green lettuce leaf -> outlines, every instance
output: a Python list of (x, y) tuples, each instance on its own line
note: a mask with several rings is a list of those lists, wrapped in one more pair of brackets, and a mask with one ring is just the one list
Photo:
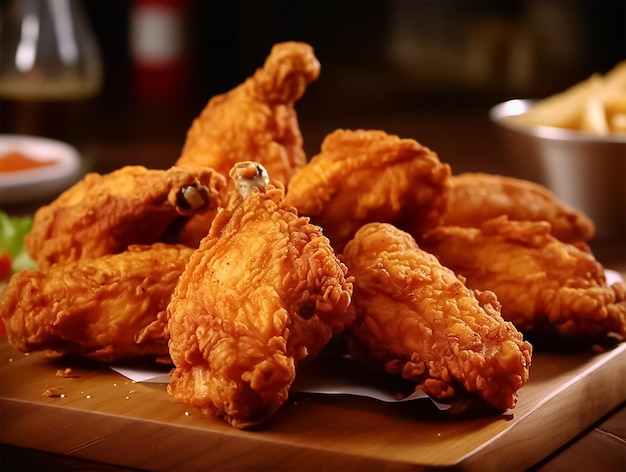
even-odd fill
[(0, 254), (6, 252), (10, 255), (12, 263), (12, 272), (14, 273), (20, 270), (28, 269), (36, 267), (36, 263), (29, 257), (24, 248), (24, 236), (29, 233), (32, 228), (33, 222), (33, 218), (29, 216), (17, 217), (10, 217), (4, 211), (0, 211)]

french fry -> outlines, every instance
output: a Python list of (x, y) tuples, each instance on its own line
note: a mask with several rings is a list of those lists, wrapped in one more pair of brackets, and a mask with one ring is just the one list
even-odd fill
[(606, 100), (604, 104), (607, 113), (612, 114), (622, 114), (626, 113), (626, 92), (620, 96), (610, 99)]
[(521, 124), (534, 126), (538, 125), (549, 126), (572, 129), (576, 129), (580, 127), (581, 117), (587, 101), (602, 80), (601, 75), (596, 74), (560, 93), (551, 96), (539, 102), (526, 113), (521, 115), (515, 116), (515, 121)]
[(533, 126), (548, 126), (583, 131), (599, 135), (606, 135), (612, 133), (626, 133), (626, 60), (619, 63), (605, 75), (595, 73), (587, 79), (572, 86), (564, 91), (548, 97), (534, 105), (528, 112), (510, 118), (519, 124)]
[(619, 113), (611, 116), (609, 120), (609, 125), (612, 132), (618, 133), (622, 133), (626, 134), (626, 113)]
[(621, 94), (622, 95), (607, 101), (604, 103), (608, 124), (611, 132), (618, 133), (626, 133), (626, 92)]
[(609, 127), (604, 106), (601, 100), (597, 96), (592, 96), (585, 102), (581, 119), (580, 130), (600, 135), (605, 135), (609, 133)]

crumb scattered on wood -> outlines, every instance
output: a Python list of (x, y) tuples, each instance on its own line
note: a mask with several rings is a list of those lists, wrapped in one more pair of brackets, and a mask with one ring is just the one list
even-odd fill
[(74, 373), (72, 369), (70, 368), (67, 368), (63, 369), (59, 369), (55, 372), (57, 377), (69, 378), (73, 378), (78, 377), (78, 375)]
[(53, 398), (61, 397), (65, 397), (65, 395), (63, 392), (63, 388), (59, 387), (45, 387), (42, 392), (42, 395), (48, 397), (55, 397)]

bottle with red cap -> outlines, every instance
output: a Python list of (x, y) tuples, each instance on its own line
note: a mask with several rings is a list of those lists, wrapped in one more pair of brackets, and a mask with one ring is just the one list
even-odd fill
[(184, 0), (134, 0), (131, 11), (130, 32), (130, 42), (133, 66), (135, 92), (138, 99), (142, 101), (175, 101), (181, 99), (187, 91), (189, 74), (186, 27), (188, 11), (188, 2)]

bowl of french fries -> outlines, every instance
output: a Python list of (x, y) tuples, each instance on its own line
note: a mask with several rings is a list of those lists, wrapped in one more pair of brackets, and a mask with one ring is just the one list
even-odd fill
[(561, 92), (543, 99), (514, 99), (496, 105), (490, 111), (490, 118), (495, 123), (512, 171), (516, 176), (537, 182), (547, 187), (561, 199), (585, 212), (595, 222), (597, 239), (626, 242), (626, 61), (622, 61), (604, 75), (597, 73)]

